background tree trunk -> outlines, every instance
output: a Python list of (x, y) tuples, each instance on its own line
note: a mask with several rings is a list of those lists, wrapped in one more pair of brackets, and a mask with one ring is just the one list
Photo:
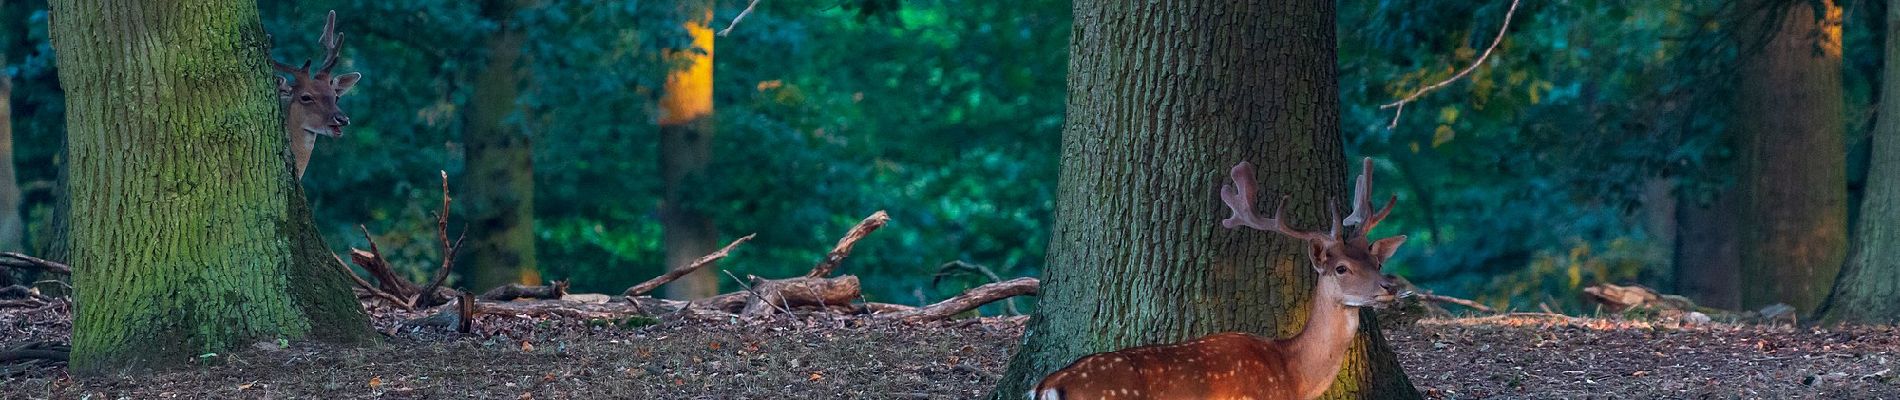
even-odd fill
[(531, 135), (524, 128), (517, 97), (527, 75), (526, 66), (522, 61), (523, 32), (514, 15), (518, 9), (531, 6), (529, 0), (488, 0), (482, 6), (485, 17), (500, 22), (502, 28), (488, 38), (487, 63), (477, 76), (466, 124), (466, 170), (459, 194), (468, 216), (470, 238), (467, 254), (457, 257), (464, 262), (461, 271), (466, 274), (466, 289), (477, 293), (510, 283), (538, 285), (540, 281), (536, 259), (534, 227), (534, 185)]
[(1755, 11), (1741, 29), (1772, 29), (1757, 51), (1745, 57), (1740, 67), (1734, 126), (1740, 133), (1740, 242), (1742, 282), (1759, 282), (1741, 286), (1741, 306), (1751, 309), (1774, 303), (1788, 303), (1805, 315), (1815, 310), (1826, 296), (1845, 257), (1847, 233), (1846, 212), (1844, 120), (1841, 61), (1841, 9), (1830, 0), (1822, 3), (1824, 15), (1817, 16), (1815, 8), (1804, 1)]
[[(1189, 0), (1130, 2), (1085, 0), (1076, 2), (1057, 214), (1036, 315), (992, 399), (1019, 399), (1038, 379), (1086, 354), (1139, 345), (1177, 341), (1218, 332), (1235, 330), (1285, 338), (1302, 328), (1314, 275), (1300, 243), (1267, 232), (1223, 229), (1218, 222), (1230, 214), (1216, 196), (1229, 168), (1239, 161), (1254, 162), (1267, 190), (1293, 195), (1288, 209), (1297, 227), (1323, 227), (1326, 197), (1348, 198), (1339, 128), (1334, 6), (1329, 2), (1201, 2)], [(1372, 313), (1367, 311), (1345, 366), (1327, 398), (1414, 398), (1418, 396), (1379, 334)]]
[(73, 0), (51, 1), (51, 29), (69, 107), (67, 145), (71, 154), (70, 247), (77, 301), (71, 362), (76, 373), (102, 373), (126, 366), (179, 363), (203, 353), (216, 352), (276, 338), (357, 342), (371, 336), (365, 317), (317, 233), (290, 170), (260, 22), (255, 2), (231, 0), (187, 0), (101, 3)]
[(1879, 103), (1880, 115), (1873, 133), (1873, 143), (1865, 193), (1850, 255), (1821, 314), (1823, 321), (1836, 322), (1891, 323), (1900, 322), (1900, 264), (1900, 249), (1894, 245), (1900, 242), (1900, 4), (1889, 1), (1886, 18), (1887, 37), (1881, 93), (1885, 99)]
[[(697, 12), (686, 12), (692, 16), (685, 24), (695, 47), (703, 53), (689, 49), (673, 50), (669, 56), (686, 59), (686, 66), (668, 73), (661, 101), (660, 136), (660, 169), (663, 181), (663, 201), (660, 212), (663, 234), (666, 270), (670, 270), (689, 264), (694, 260), (717, 249), (717, 233), (712, 220), (701, 212), (691, 193), (706, 182), (711, 155), (710, 145), (714, 132), (711, 122), (713, 109), (712, 90), (714, 37), (708, 25), (711, 18), (711, 2), (703, 2)], [(666, 296), (675, 299), (693, 299), (718, 294), (719, 275), (712, 273), (698, 273), (685, 276), (666, 285)]]
[(1706, 205), (1699, 202), (1692, 196), (1677, 196), (1680, 204), (1677, 210), (1681, 222), (1677, 226), (1679, 232), (1675, 263), (1677, 291), (1701, 305), (1723, 309), (1734, 310), (1741, 308), (1739, 274), (1740, 252), (1738, 248), (1736, 194), (1734, 188), (1720, 190)]
[[(15, 171), (11, 111), (11, 77), (3, 71), (6, 65), (10, 64), (5, 51), (6, 44), (0, 41), (0, 251), (18, 252), (23, 250), (25, 228), (21, 206), (22, 202), (22, 194)], [(9, 16), (4, 10), (0, 10), (0, 16)]]

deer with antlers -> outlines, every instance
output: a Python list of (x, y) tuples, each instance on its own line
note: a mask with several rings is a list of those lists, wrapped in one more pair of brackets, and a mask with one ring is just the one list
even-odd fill
[(1377, 212), (1370, 207), (1371, 158), (1363, 160), (1364, 171), (1356, 180), (1351, 214), (1341, 220), (1333, 210), (1331, 229), (1326, 232), (1301, 231), (1288, 226), (1281, 214), (1287, 199), (1283, 196), (1270, 217), (1254, 212), (1257, 192), (1252, 166), (1244, 161), (1230, 170), (1232, 183), (1222, 187), (1220, 197), (1233, 214), (1221, 224), (1230, 229), (1243, 226), (1276, 233), (1307, 243), (1313, 271), (1320, 276), (1312, 294), (1307, 324), (1293, 338), (1273, 339), (1238, 332), (1220, 333), (1178, 343), (1137, 347), (1085, 356), (1044, 378), (1029, 395), (1031, 399), (1291, 399), (1310, 400), (1318, 397), (1330, 387), (1341, 367), (1349, 344), (1359, 328), (1359, 307), (1382, 307), (1399, 297), (1396, 283), (1379, 271), (1405, 240), (1404, 235), (1371, 241), (1366, 234), (1391, 212), (1396, 196)]
[(277, 72), (290, 75), (294, 82), (282, 76), (277, 76), (279, 103), (287, 105), (285, 118), (286, 132), (293, 157), (293, 174), (300, 180), (305, 171), (318, 136), (340, 138), (350, 122), (349, 118), (337, 104), (338, 98), (346, 93), (360, 81), (362, 74), (354, 72), (332, 76), (332, 70), (337, 64), (343, 34), (335, 33), (336, 11), (329, 11), (319, 42), (325, 52), (324, 60), (313, 73), (309, 58), (298, 68), (272, 59), (272, 66)]

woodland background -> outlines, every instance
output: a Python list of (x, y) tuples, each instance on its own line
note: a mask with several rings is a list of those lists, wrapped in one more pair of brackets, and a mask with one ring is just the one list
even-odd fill
[[(1464, 81), (1424, 96), (1396, 116), (1382, 105), (1449, 76), (1477, 58), (1496, 36), (1510, 2), (1435, 0), (1420, 2), (1358, 1), (1338, 3), (1340, 90), (1347, 157), (1375, 156), (1383, 190), (1401, 198), (1384, 232), (1413, 238), (1387, 270), (1431, 290), (1507, 308), (1588, 312), (1576, 290), (1600, 282), (1641, 283), (1718, 307), (1741, 307), (1734, 249), (1762, 246), (1733, 234), (1738, 180), (1736, 143), (1748, 121), (1728, 103), (1746, 83), (1781, 84), (1732, 70), (1739, 49), (1719, 1), (1539, 1), (1522, 3), (1496, 52)], [(877, 209), (891, 213), (892, 225), (859, 245), (849, 262), (870, 300), (918, 305), (989, 281), (973, 273), (931, 280), (946, 261), (987, 265), (1004, 277), (1040, 275), (1054, 207), (1071, 20), (1069, 1), (894, 1), (791, 2), (766, 0), (716, 43), (713, 136), (703, 173), (680, 187), (681, 204), (706, 216), (718, 234), (711, 247), (756, 231), (759, 237), (718, 267), (738, 275), (788, 276), (810, 268), (839, 233)], [(467, 275), (485, 274), (515, 281), (569, 280), (575, 292), (612, 293), (664, 271), (659, 88), (676, 64), (665, 49), (692, 47), (682, 21), (709, 11), (666, 1), (308, 1), (261, 3), (276, 58), (311, 55), (323, 11), (335, 9), (347, 41), (340, 70), (363, 72), (365, 81), (341, 101), (354, 120), (345, 138), (322, 140), (303, 183), (330, 248), (367, 247), (357, 225), (367, 226), (387, 256), (419, 280), (438, 259), (432, 210), (439, 198), (438, 169), (458, 188), (455, 213), (476, 245), (451, 284), (479, 292)], [(57, 206), (66, 119), (42, 1), (0, 2), (0, 49), (10, 93), (9, 179), (0, 179), (0, 250), (59, 256)], [(1812, 124), (1837, 127), (1841, 156), (1849, 205), (1857, 203), (1866, 175), (1882, 60), (1884, 1), (1809, 4), (1840, 34), (1843, 110)], [(518, 52), (526, 67), (496, 80), (485, 62), (499, 52)], [(710, 28), (724, 30), (746, 1), (719, 1)], [(1842, 243), (1859, 207), (1847, 207)], [(721, 293), (738, 287), (719, 274)], [(505, 178), (470, 171), (515, 171)]]

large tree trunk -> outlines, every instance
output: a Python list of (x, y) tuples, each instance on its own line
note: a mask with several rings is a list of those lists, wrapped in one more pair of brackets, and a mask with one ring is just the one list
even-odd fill
[(1734, 125), (1740, 135), (1740, 230), (1741, 274), (1743, 282), (1757, 282), (1741, 286), (1741, 306), (1753, 308), (1780, 302), (1792, 305), (1804, 315), (1814, 311), (1829, 291), (1844, 260), (1847, 241), (1844, 132), (1841, 59), (1841, 9), (1830, 0), (1822, 2), (1822, 16), (1806, 2), (1775, 8), (1783, 12), (1756, 12), (1741, 22), (1744, 27), (1772, 30), (1756, 52), (1750, 53), (1741, 63)]
[(1739, 274), (1740, 252), (1737, 246), (1737, 196), (1732, 188), (1720, 190), (1706, 204), (1691, 196), (1678, 196), (1679, 233), (1674, 262), (1678, 292), (1693, 299), (1697, 304), (1723, 309), (1734, 310), (1740, 307), (1740, 285)]
[(477, 292), (512, 283), (540, 285), (536, 259), (533, 210), (534, 185), (531, 137), (520, 122), (519, 92), (527, 74), (522, 58), (523, 34), (521, 25), (513, 19), (517, 9), (529, 6), (529, 0), (490, 0), (483, 3), (483, 15), (501, 23), (501, 28), (487, 39), (487, 63), (477, 76), (466, 124), (466, 169), (459, 195), (468, 215), (470, 239), (468, 254), (461, 256), (468, 291)]
[(190, 0), (99, 3), (75, 0), (51, 1), (51, 29), (69, 109), (67, 144), (71, 153), (69, 235), (77, 303), (71, 360), (75, 372), (104, 373), (125, 366), (176, 364), (205, 353), (224, 351), (275, 338), (358, 342), (373, 335), (340, 270), (317, 235), (302, 195), (291, 176), (270, 70), (266, 65), (265, 38), (254, 1)]
[[(1271, 191), (1292, 195), (1292, 220), (1301, 228), (1321, 227), (1327, 196), (1346, 197), (1343, 152), (1339, 130), (1334, 9), (1331, 2), (1204, 2), (1189, 0), (1134, 2), (1087, 0), (1076, 2), (1058, 208), (1038, 310), (992, 399), (1018, 399), (1041, 377), (1087, 354), (1146, 344), (1174, 342), (1225, 330), (1288, 337), (1302, 328), (1315, 279), (1301, 244), (1266, 232), (1223, 229), (1218, 222), (1230, 214), (1216, 196), (1229, 168), (1243, 160), (1257, 164), (1262, 181)], [(1328, 398), (1417, 398), (1417, 394), (1379, 334), (1372, 312), (1365, 312), (1361, 331)]]
[[(668, 73), (661, 102), (660, 135), (660, 169), (663, 181), (663, 201), (660, 212), (663, 235), (666, 269), (670, 270), (690, 264), (696, 259), (717, 249), (717, 233), (711, 219), (698, 209), (698, 204), (690, 194), (707, 181), (708, 165), (711, 159), (710, 144), (714, 133), (712, 126), (713, 33), (707, 25), (711, 18), (710, 3), (699, 5), (703, 11), (686, 13), (691, 16), (684, 25), (698, 51), (682, 49), (672, 51), (670, 57), (684, 58), (686, 66)], [(718, 276), (709, 272), (684, 276), (666, 286), (665, 296), (676, 299), (694, 299), (718, 294)]]
[(1887, 36), (1880, 115), (1873, 133), (1873, 142), (1866, 188), (1850, 255), (1821, 314), (1822, 320), (1837, 322), (1893, 323), (1900, 322), (1900, 268), (1900, 231), (1900, 5), (1890, 0), (1887, 10), (1886, 26)]

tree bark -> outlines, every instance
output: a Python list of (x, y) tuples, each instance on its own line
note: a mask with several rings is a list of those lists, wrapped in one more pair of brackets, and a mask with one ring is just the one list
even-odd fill
[(1720, 190), (1708, 204), (1701, 204), (1691, 196), (1678, 196), (1679, 232), (1675, 263), (1677, 281), (1677, 292), (1694, 300), (1697, 304), (1721, 309), (1736, 310), (1740, 308), (1740, 252), (1738, 248), (1737, 193), (1731, 188)]
[(1873, 144), (1866, 187), (1855, 236), (1849, 257), (1820, 316), (1823, 321), (1835, 322), (1888, 323), (1900, 322), (1900, 291), (1900, 249), (1894, 246), (1900, 239), (1900, 4), (1890, 1), (1887, 8), (1886, 25), (1885, 66), (1881, 81), (1883, 100), (1879, 104), (1880, 117), (1873, 132)]
[(477, 76), (466, 124), (466, 166), (461, 192), (471, 238), (461, 271), (466, 275), (466, 290), (476, 293), (511, 283), (540, 285), (534, 231), (534, 185), (531, 135), (524, 128), (517, 98), (528, 74), (522, 59), (523, 36), (522, 27), (513, 17), (518, 9), (531, 6), (531, 0), (490, 0), (482, 3), (483, 15), (502, 24), (501, 28), (488, 38), (486, 64)]
[(1752, 282), (1741, 287), (1741, 306), (1752, 309), (1775, 303), (1787, 303), (1806, 316), (1817, 308), (1828, 293), (1844, 260), (1847, 241), (1844, 131), (1841, 59), (1841, 9), (1830, 0), (1822, 2), (1821, 16), (1807, 2), (1777, 7), (1761, 7), (1742, 22), (1744, 29), (1772, 29), (1740, 64), (1735, 121), (1740, 137), (1740, 261), (1742, 282)]
[[(25, 227), (22, 210), (22, 193), (18, 184), (14, 162), (13, 138), (11, 126), (10, 100), (11, 94), (11, 78), (5, 73), (0, 71), (0, 251), (18, 252), (23, 251)], [(5, 51), (5, 44), (0, 44), (0, 69), (9, 64)], [(0, 15), (6, 15), (3, 10)]]
[[(701, 256), (717, 249), (717, 233), (712, 220), (699, 210), (691, 192), (707, 183), (711, 156), (710, 145), (714, 132), (711, 122), (713, 109), (712, 88), (714, 38), (708, 24), (711, 18), (711, 3), (702, 1), (700, 12), (687, 12), (691, 17), (684, 24), (696, 49), (679, 49), (670, 51), (669, 57), (684, 59), (686, 67), (668, 72), (661, 101), (659, 157), (663, 188), (663, 200), (660, 212), (666, 269), (671, 270), (688, 265)], [(718, 294), (717, 274), (692, 274), (665, 285), (665, 295), (670, 298), (689, 300)]]
[(316, 232), (302, 194), (291, 175), (265, 49), (265, 37), (254, 2), (230, 0), (186, 0), (98, 3), (74, 0), (51, 1), (51, 31), (69, 107), (67, 145), (71, 153), (69, 237), (76, 292), (72, 368), (77, 373), (105, 373), (123, 366), (155, 366), (180, 363), (199, 355), (242, 347), (257, 340), (310, 338), (355, 343), (373, 336), (337, 265)]
[[(1241, 160), (1255, 163), (1267, 189), (1292, 196), (1288, 210), (1299, 228), (1322, 227), (1327, 197), (1346, 198), (1344, 159), (1339, 128), (1334, 5), (1329, 2), (1203, 2), (1187, 0), (1132, 2), (1085, 0), (1076, 2), (1057, 214), (1037, 313), (1029, 323), (1024, 340), (991, 399), (1019, 399), (1038, 379), (1084, 355), (1140, 345), (1179, 341), (1218, 332), (1239, 331), (1278, 337), (1291, 336), (1304, 325), (1314, 277), (1302, 244), (1267, 232), (1223, 229), (1218, 222), (1230, 214), (1216, 196), (1229, 168)], [(1364, 312), (1361, 332), (1327, 398), (1418, 398), (1378, 331), (1374, 313)]]

